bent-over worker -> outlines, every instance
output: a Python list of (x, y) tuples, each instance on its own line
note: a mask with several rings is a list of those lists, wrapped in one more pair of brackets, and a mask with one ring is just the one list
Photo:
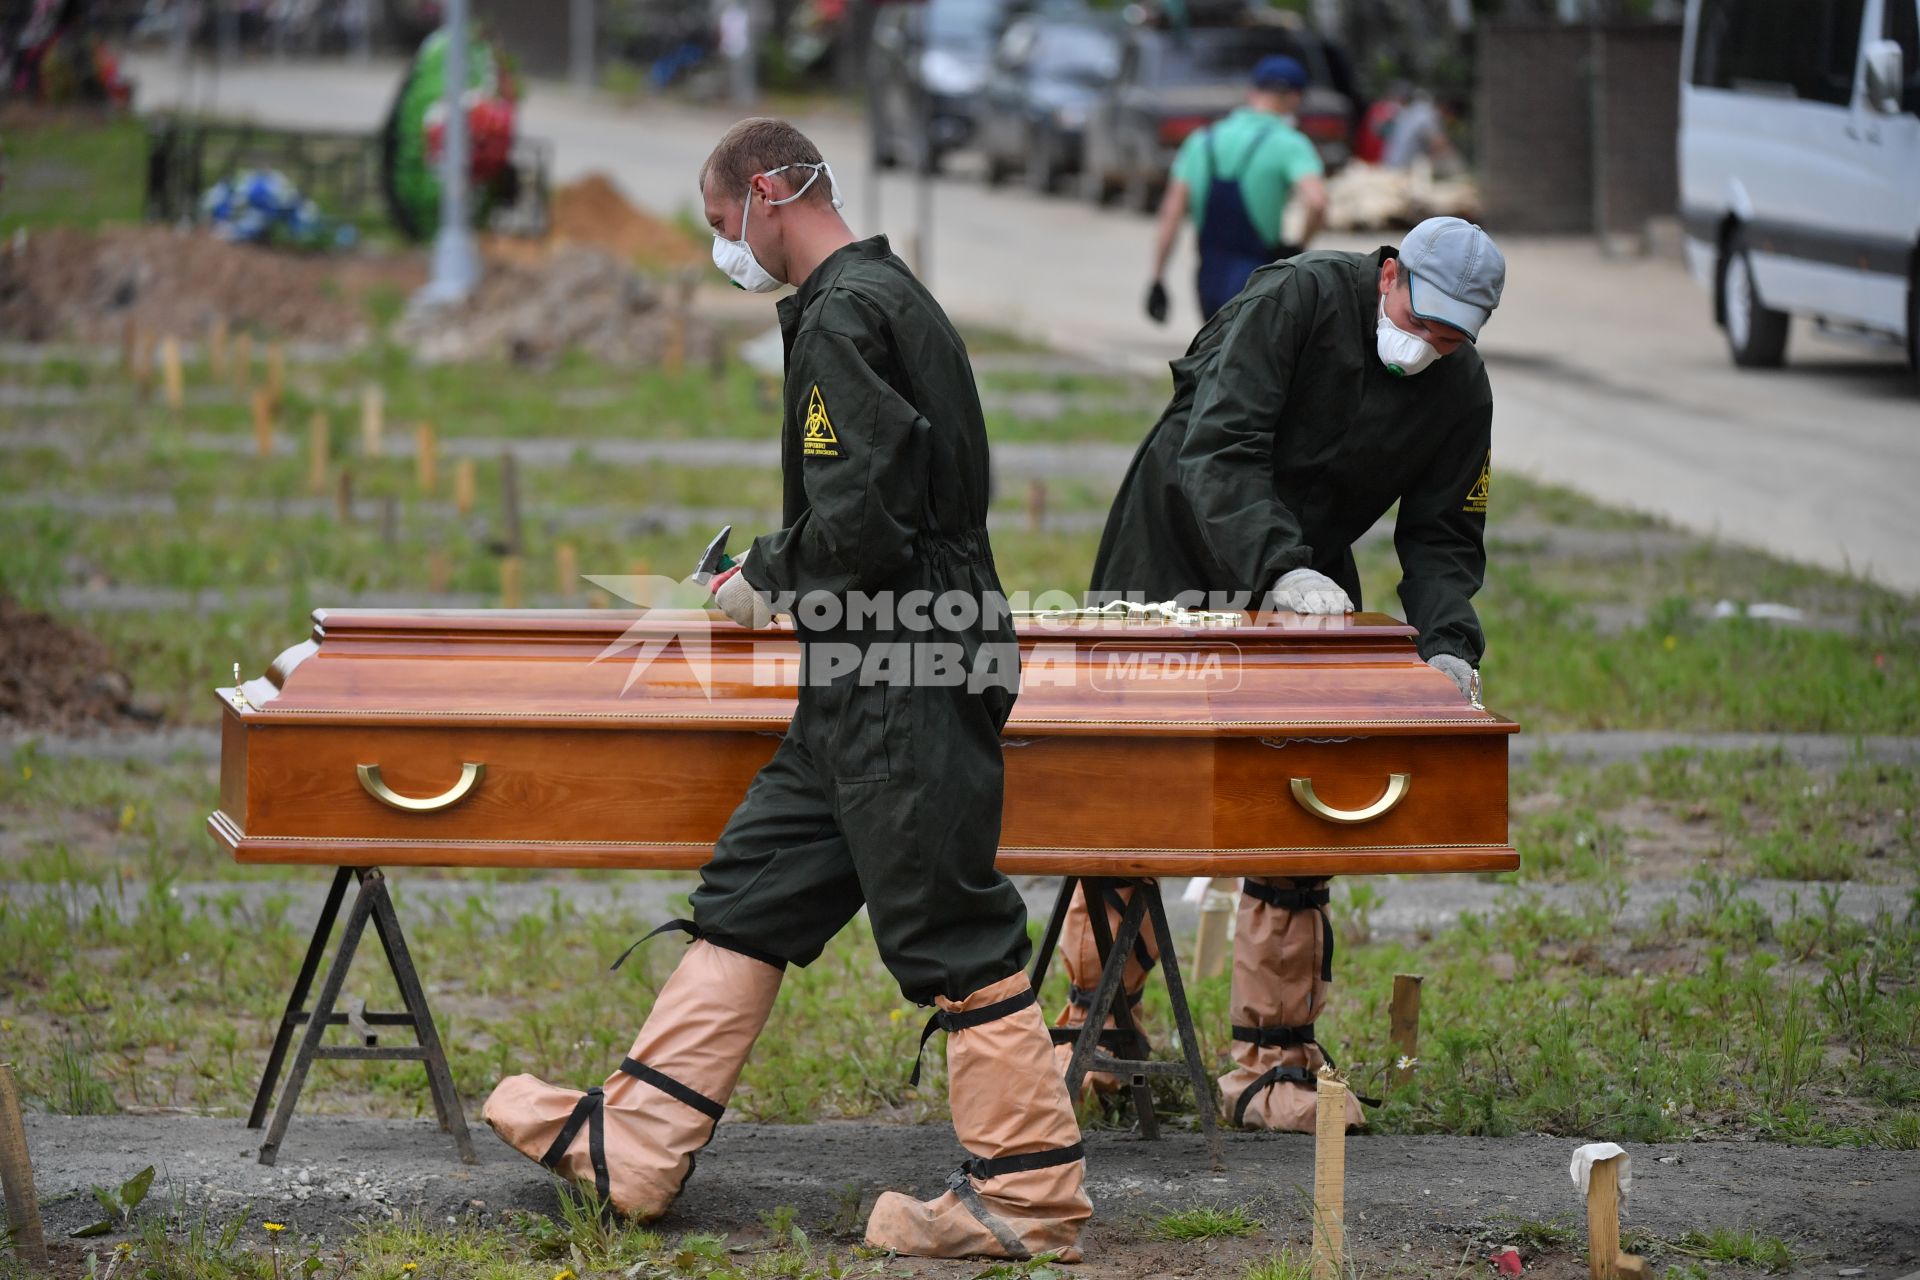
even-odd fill
[[(1504, 289), (1505, 260), (1483, 229), (1456, 218), (1434, 218), (1411, 229), (1398, 251), (1310, 253), (1261, 269), (1173, 364), (1174, 397), (1135, 455), (1106, 523), (1091, 580), (1093, 599), (1181, 600), (1193, 607), (1270, 609), (1336, 615), (1358, 608), (1362, 597), (1352, 546), (1397, 501), (1395, 544), (1402, 570), (1399, 595), (1424, 660), (1473, 698), (1485, 641), (1471, 600), (1485, 577), (1484, 529), (1490, 484), (1492, 393), (1475, 342)], [(1247, 878), (1236, 926), (1231, 1012), (1236, 1069), (1220, 1080), (1224, 1113), (1246, 1126), (1311, 1131), (1315, 1072), (1328, 1058), (1315, 1039), (1314, 1021), (1326, 1004), (1334, 948), (1326, 879)], [(1075, 991), (1059, 1025), (1082, 1026), (1099, 970), (1083, 896), (1067, 920), (1062, 947)], [(1124, 981), (1134, 1002), (1156, 957), (1150, 944), (1129, 959)], [(1125, 895), (1105, 904), (1115, 927)], [(1349, 1094), (1350, 1120), (1363, 1122)]]
[[(865, 904), (880, 955), (908, 999), (939, 1006), (929, 1030), (945, 1029), (954, 1128), (971, 1157), (930, 1203), (889, 1191), (877, 1200), (866, 1228), (868, 1245), (915, 1256), (1079, 1257), (1078, 1236), (1090, 1213), (1078, 1125), (1025, 970), (1030, 950), (1021, 896), (995, 866), (1002, 808), (1001, 732), (1017, 691), (1018, 650), (986, 533), (989, 446), (967, 352), (943, 311), (881, 237), (856, 242), (841, 217), (831, 173), (811, 141), (783, 120), (751, 119), (729, 129), (706, 162), (699, 179), (720, 269), (754, 293), (799, 283), (777, 306), (786, 350), (783, 429), (784, 529), (756, 538), (740, 564), (712, 582), (715, 601), (740, 626), (767, 627), (778, 599), (793, 613), (802, 651), (797, 710), (779, 746), (730, 819), (692, 897), (691, 944), (659, 995), (623, 1068), (587, 1096), (521, 1075), (502, 1082), (487, 1103), (486, 1118), (516, 1148), (580, 1182), (596, 1182), (625, 1213), (657, 1218), (673, 1201), (707, 1141), (773, 1005), (786, 965), (808, 965)], [(945, 681), (868, 662), (874, 656), (929, 653), (932, 645), (960, 654), (979, 680)], [(942, 603), (922, 613), (899, 601), (919, 591)]]

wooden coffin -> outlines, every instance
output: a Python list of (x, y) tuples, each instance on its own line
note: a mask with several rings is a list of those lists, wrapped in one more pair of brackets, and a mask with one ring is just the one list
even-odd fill
[[(772, 753), (792, 714), (798, 649), (790, 630), (744, 631), (715, 614), (695, 612), (317, 610), (312, 639), (283, 652), (264, 676), (218, 692), (224, 704), (221, 801), (209, 825), (240, 861), (324, 864), (688, 868), (702, 864), (753, 774)], [(1012, 873), (1133, 875), (1338, 874), (1392, 871), (1496, 871), (1519, 865), (1508, 835), (1507, 739), (1517, 725), (1465, 703), (1448, 678), (1419, 661), (1412, 629), (1378, 614), (1325, 618), (1261, 614), (1229, 626), (1187, 627), (1098, 619), (1022, 623), (1023, 690), (1006, 733), (1006, 791), (1001, 866)]]

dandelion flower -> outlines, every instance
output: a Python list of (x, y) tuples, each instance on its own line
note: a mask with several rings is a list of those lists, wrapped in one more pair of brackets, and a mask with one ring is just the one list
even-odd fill
[(285, 1230), (285, 1224), (269, 1221), (267, 1221), (262, 1224), (265, 1230), (271, 1233), (277, 1233)]
[(897, 1007), (889, 1011), (889, 1021), (896, 1024), (903, 1020), (903, 1011)]
[(576, 1280), (575, 1273), (570, 1269), (564, 1269), (554, 1275), (553, 1280)]
[(1664, 637), (1662, 642), (1662, 646), (1666, 651), (1671, 652), (1677, 648), (1678, 641), (1675, 635), (1669, 634)]
[(403, 1264), (401, 1268), (402, 1272), (407, 1273), (412, 1273), (418, 1269), (418, 1263), (409, 1261)]

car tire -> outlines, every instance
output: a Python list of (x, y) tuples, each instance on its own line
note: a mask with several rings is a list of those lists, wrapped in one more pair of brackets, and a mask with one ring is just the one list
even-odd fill
[(1050, 140), (1046, 134), (1037, 131), (1028, 137), (1023, 176), (1024, 185), (1029, 192), (1038, 195), (1052, 194), (1057, 176), (1052, 160), (1052, 149)]
[(1907, 314), (1907, 344), (1910, 369), (1920, 384), (1920, 247), (1915, 250), (1915, 264), (1910, 281)]
[(1736, 229), (1730, 234), (1720, 259), (1716, 290), (1716, 311), (1721, 316), (1733, 362), (1741, 368), (1780, 368), (1784, 363), (1790, 323), (1789, 313), (1766, 308), (1755, 285), (1750, 257), (1743, 235)]

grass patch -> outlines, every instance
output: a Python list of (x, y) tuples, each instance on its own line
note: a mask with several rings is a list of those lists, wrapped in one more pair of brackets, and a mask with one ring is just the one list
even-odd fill
[(1241, 1280), (1309, 1280), (1312, 1275), (1311, 1258), (1309, 1253), (1296, 1251), (1291, 1248), (1283, 1248), (1279, 1253), (1249, 1263), (1242, 1272)]
[(107, 116), (77, 111), (8, 127), (6, 137), (7, 164), (6, 197), (0, 204), (0, 236), (24, 228), (30, 231), (57, 227), (90, 229), (109, 223), (138, 222), (143, 212), (146, 147), (144, 127), (132, 116)]
[(1710, 1231), (1691, 1230), (1666, 1243), (1668, 1248), (1678, 1253), (1716, 1263), (1753, 1267), (1774, 1274), (1790, 1270), (1794, 1264), (1794, 1256), (1786, 1241), (1777, 1237), (1765, 1236), (1750, 1229), (1715, 1228)]
[(1148, 1223), (1147, 1233), (1150, 1239), (1171, 1242), (1195, 1242), (1226, 1238), (1245, 1238), (1256, 1234), (1264, 1224), (1252, 1217), (1245, 1206), (1235, 1205), (1224, 1208), (1205, 1206), (1169, 1212), (1154, 1218)]

